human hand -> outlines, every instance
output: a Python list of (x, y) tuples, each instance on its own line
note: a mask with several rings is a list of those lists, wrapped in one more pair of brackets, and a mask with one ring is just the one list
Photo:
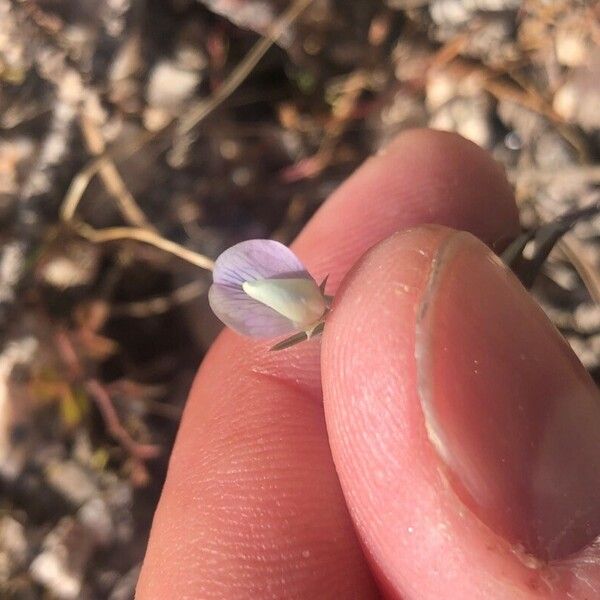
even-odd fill
[(193, 598), (297, 598), (512, 599), (569, 598), (574, 600), (600, 598), (600, 548), (592, 543), (600, 531), (600, 405), (595, 384), (531, 298), (483, 244), (461, 232), (421, 224), (432, 223), (470, 232), (494, 248), (518, 233), (518, 215), (511, 192), (501, 172), (486, 153), (457, 136), (431, 131), (406, 131), (381, 154), (368, 160), (328, 201), (306, 227), (292, 247), (318, 281), (329, 273), (328, 290), (337, 294), (321, 343), (307, 342), (280, 353), (268, 353), (270, 343), (258, 344), (225, 330), (206, 357), (190, 394), (156, 516), (137, 592), (137, 600)]

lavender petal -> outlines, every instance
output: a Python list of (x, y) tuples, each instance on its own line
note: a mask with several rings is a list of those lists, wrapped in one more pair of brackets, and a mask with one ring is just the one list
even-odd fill
[(239, 243), (226, 250), (217, 258), (213, 273), (213, 283), (229, 286), (240, 286), (246, 281), (279, 277), (309, 277), (305, 267), (292, 251), (284, 245), (274, 240), (256, 239)]
[(292, 333), (297, 331), (294, 323), (267, 306), (247, 296), (240, 288), (229, 285), (214, 283), (210, 288), (208, 296), (210, 306), (218, 318), (229, 327), (240, 334), (257, 338), (271, 338)]

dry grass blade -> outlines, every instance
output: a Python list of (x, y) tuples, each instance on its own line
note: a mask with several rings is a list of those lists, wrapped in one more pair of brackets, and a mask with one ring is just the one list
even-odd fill
[(118, 157), (124, 159), (133, 154), (156, 136), (156, 132), (147, 132), (134, 140), (129, 144), (114, 151), (109, 150), (91, 161), (77, 173), (77, 175), (72, 179), (64, 199), (60, 208), (60, 217), (62, 221), (71, 221), (74, 217), (77, 209), (85, 191), (91, 181), (100, 170), (107, 160), (114, 160)]
[(85, 389), (95, 402), (106, 424), (108, 431), (131, 456), (141, 460), (147, 460), (155, 458), (160, 454), (160, 449), (157, 445), (139, 443), (133, 439), (129, 433), (121, 423), (119, 417), (110, 397), (104, 386), (96, 379), (88, 379), (85, 384)]
[[(128, 189), (113, 161), (108, 157), (103, 157), (99, 166), (99, 175), (109, 193), (113, 196), (124, 219), (132, 226), (154, 229)], [(105, 152), (106, 146), (103, 134), (93, 120), (84, 114), (80, 119), (80, 125), (88, 149), (93, 155), (100, 156)]]
[(554, 181), (557, 179), (588, 183), (593, 184), (600, 183), (600, 166), (585, 164), (583, 165), (563, 166), (560, 170), (554, 169), (530, 168), (515, 168), (507, 170), (507, 175), (512, 184), (525, 183), (543, 184)]
[(126, 317), (144, 318), (165, 313), (177, 306), (184, 304), (193, 300), (201, 295), (206, 291), (207, 285), (204, 281), (199, 281), (195, 280), (176, 289), (170, 295), (159, 296), (140, 301), (120, 304), (112, 306), (111, 311), (111, 316), (116, 317), (128, 316)]
[(498, 79), (492, 72), (492, 76), (484, 81), (484, 89), (498, 100), (509, 100), (523, 107), (543, 116), (554, 124), (557, 130), (561, 135), (575, 150), (582, 161), (588, 160), (587, 153), (578, 136), (573, 128), (566, 125), (563, 120), (554, 110), (543, 97), (539, 94), (531, 87), (523, 87), (525, 83), (514, 85)]
[(600, 306), (600, 272), (585, 257), (586, 253), (579, 242), (573, 235), (567, 234), (557, 245), (571, 263), (581, 278), (592, 299)]
[(95, 243), (107, 243), (112, 241), (125, 240), (132, 240), (148, 244), (175, 256), (198, 267), (212, 271), (214, 266), (214, 261), (206, 256), (195, 252), (183, 246), (162, 237), (156, 233), (147, 229), (131, 227), (116, 227), (97, 230), (86, 224), (78, 223), (75, 226), (76, 231), (83, 237)]
[(205, 101), (201, 101), (193, 107), (181, 118), (178, 128), (179, 135), (186, 134), (224, 101), (239, 87), (270, 48), (281, 36), (285, 31), (314, 0), (296, 0), (276, 21), (268, 35), (259, 40), (245, 58), (234, 70), (226, 80), (218, 89), (212, 97)]
[[(197, 103), (180, 121), (178, 131), (180, 135), (184, 135), (212, 112), (239, 87), (266, 53), (285, 31), (314, 0), (296, 0), (277, 20), (274, 24), (270, 34), (260, 39), (251, 50), (244, 60), (240, 62), (215, 93), (208, 100)], [(167, 123), (162, 129), (145, 133), (124, 148), (106, 151), (100, 156), (89, 163), (75, 176), (70, 185), (60, 210), (60, 215), (63, 222), (72, 220), (85, 191), (94, 176), (112, 162), (116, 157), (125, 158), (133, 154), (146, 144), (168, 130), (172, 123)], [(123, 199), (122, 189), (118, 186), (114, 188), (116, 198)], [(111, 171), (110, 184), (114, 185), (116, 180)], [(140, 218), (139, 214), (130, 213), (130, 217)], [(132, 202), (125, 202), (124, 206), (131, 208)]]

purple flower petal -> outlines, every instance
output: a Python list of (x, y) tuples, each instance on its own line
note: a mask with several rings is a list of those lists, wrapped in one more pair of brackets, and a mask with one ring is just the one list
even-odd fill
[(245, 282), (264, 279), (303, 278), (312, 279), (301, 262), (290, 249), (278, 242), (271, 240), (249, 240), (237, 244), (225, 251), (217, 258), (213, 272), (213, 284), (209, 291), (209, 302), (212, 309), (220, 320), (240, 334), (258, 338), (270, 338), (292, 333), (298, 330), (297, 326), (289, 319), (283, 316), (273, 309), (250, 297), (243, 291), (242, 286)]
[(208, 299), (212, 310), (223, 323), (240, 334), (257, 338), (271, 338), (292, 333), (297, 331), (294, 323), (267, 306), (252, 299), (239, 288), (214, 283), (209, 290)]
[(239, 243), (226, 250), (217, 258), (213, 272), (213, 281), (217, 284), (240, 286), (246, 281), (279, 277), (310, 277), (302, 263), (291, 250), (279, 242), (273, 240), (257, 239)]

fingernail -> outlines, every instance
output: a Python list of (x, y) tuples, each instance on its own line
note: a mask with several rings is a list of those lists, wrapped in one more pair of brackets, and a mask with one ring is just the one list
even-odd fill
[(591, 543), (600, 533), (600, 400), (597, 388), (570, 348), (511, 272), (481, 243), (466, 234), (452, 236), (438, 255), (421, 307), (417, 324), (417, 359), (420, 394), (428, 435), (441, 459), (450, 482), (461, 499), (485, 525), (512, 544), (514, 548), (543, 561), (566, 557)]

